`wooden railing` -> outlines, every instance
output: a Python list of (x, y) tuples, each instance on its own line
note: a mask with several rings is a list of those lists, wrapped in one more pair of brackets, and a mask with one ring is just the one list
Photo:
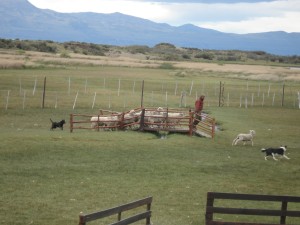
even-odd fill
[[(186, 133), (190, 135), (196, 134), (207, 137), (214, 138), (215, 132), (215, 119), (206, 114), (201, 116), (202, 118), (197, 125), (193, 125), (195, 118), (195, 114), (190, 109), (188, 112), (177, 109), (163, 108), (158, 115), (157, 108), (138, 108), (134, 110), (136, 116), (129, 119), (124, 117), (127, 112), (113, 112), (106, 110), (100, 110), (98, 115), (70, 114), (70, 132), (72, 132), (76, 129), (90, 129), (98, 131), (103, 130), (122, 130), (129, 129), (143, 131), (164, 131), (182, 133)], [(105, 120), (105, 121), (113, 125), (104, 125), (100, 123), (103, 118), (109, 118), (112, 116), (116, 117), (113, 121)], [(92, 123), (90, 119), (93, 117), (99, 118)], [(178, 114), (178, 116), (174, 116), (174, 114)], [(172, 113), (172, 116), (168, 116)]]
[[(229, 193), (207, 192), (206, 219), (206, 225), (271, 225), (288, 224), (292, 223), (286, 223), (286, 217), (299, 217), (298, 222), (293, 224), (300, 224), (300, 210), (287, 210), (288, 203), (300, 203), (300, 197), (294, 196), (287, 196), (265, 195), (245, 194)], [(239, 208), (237, 206), (238, 203), (245, 203), (245, 201), (276, 202), (280, 202), (280, 209), (272, 209), (271, 205), (266, 206), (262, 210), (262, 207), (258, 208), (247, 208), (243, 207)], [(227, 222), (214, 219), (214, 214), (228, 214), (235, 215), (235, 219), (240, 215), (244, 215), (251, 216), (252, 220), (248, 222)], [(219, 200), (242, 200), (240, 201), (234, 201), (234, 207), (218, 207), (214, 205), (216, 198), (220, 204)], [(278, 217), (278, 223), (274, 222), (270, 223), (262, 222), (252, 222), (254, 221), (258, 221), (258, 218), (256, 217), (255, 220), (253, 216), (263, 216), (274, 217)]]
[[(83, 214), (79, 215), (79, 225), (86, 225), (87, 222), (95, 221), (96, 220), (114, 215), (117, 215), (117, 221), (113, 223), (110, 223), (110, 225), (126, 225), (131, 224), (144, 219), (146, 220), (146, 225), (150, 225), (151, 223), (150, 219), (151, 217), (151, 209), (152, 197), (148, 197), (143, 199), (142, 199), (115, 207), (101, 211), (88, 214)], [(146, 206), (146, 210), (142, 212), (126, 218), (122, 219), (122, 212), (141, 207), (142, 206)]]

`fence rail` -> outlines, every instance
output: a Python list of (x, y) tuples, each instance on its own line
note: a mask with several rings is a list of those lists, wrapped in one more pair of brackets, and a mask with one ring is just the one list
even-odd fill
[[(300, 203), (300, 197), (296, 196), (287, 196), (265, 195), (245, 194), (229, 193), (207, 192), (206, 217), (206, 225), (273, 225), (286, 224), (286, 217), (300, 217), (300, 210), (288, 210), (288, 203)], [(257, 208), (253, 209), (241, 207), (241, 208), (224, 207), (220, 207), (214, 206), (215, 200), (219, 199), (224, 200), (239, 200), (244, 201), (277, 202), (281, 203), (280, 209), (270, 209), (270, 206), (267, 206), (267, 209)], [(239, 215), (262, 216), (272, 216), (279, 217), (279, 223), (247, 222), (228, 222), (218, 221), (214, 219), (214, 214), (222, 214)]]
[[(111, 224), (109, 225), (127, 225), (145, 219), (146, 221), (146, 225), (150, 225), (151, 223), (151, 206), (153, 198), (152, 197), (149, 197), (142, 199), (132, 202), (115, 207), (101, 211), (88, 214), (83, 214), (79, 215), (79, 225), (86, 225), (86, 223), (114, 215), (118, 215), (117, 219), (118, 221)], [(126, 211), (138, 208), (143, 206), (146, 206), (146, 211), (132, 216), (130, 216), (124, 219), (122, 219), (122, 213)]]
[[(131, 118), (125, 118), (125, 115), (129, 112), (121, 112), (116, 114), (116, 112), (110, 112), (106, 110), (100, 110), (100, 114), (96, 115), (76, 114), (70, 114), (70, 132), (72, 132), (76, 129), (87, 129), (99, 131), (102, 130), (124, 130), (129, 129), (143, 131), (164, 131), (178, 133), (186, 133), (190, 135), (196, 134), (207, 137), (214, 138), (215, 132), (215, 118), (203, 114), (202, 118), (197, 125), (193, 125), (194, 117), (194, 113), (190, 110), (187, 112), (177, 109), (161, 108), (160, 114), (155, 114), (158, 110), (155, 108), (134, 108), (135, 115)], [(172, 112), (174, 116), (169, 116)], [(103, 114), (104, 111), (108, 114)], [(104, 118), (107, 124), (104, 123)], [(90, 120), (94, 117), (93, 121)], [(110, 118), (112, 116), (115, 118)]]

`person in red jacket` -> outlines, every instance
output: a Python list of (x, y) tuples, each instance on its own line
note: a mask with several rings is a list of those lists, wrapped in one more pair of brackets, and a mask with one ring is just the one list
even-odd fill
[(193, 124), (196, 125), (198, 124), (201, 119), (201, 112), (203, 109), (204, 104), (204, 100), (205, 96), (203, 95), (201, 95), (195, 102), (195, 112), (194, 110), (195, 115), (195, 119)]

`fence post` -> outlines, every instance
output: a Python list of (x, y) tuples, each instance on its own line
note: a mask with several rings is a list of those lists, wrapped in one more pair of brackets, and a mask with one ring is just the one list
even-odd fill
[(73, 114), (70, 114), (70, 131), (72, 134), (73, 130)]
[(143, 104), (144, 92), (144, 79), (142, 82), (142, 89), (141, 102), (141, 108), (143, 108)]
[[(282, 201), (281, 210), (282, 211), (287, 211), (287, 201)], [(286, 216), (284, 215), (285, 216), (281, 216), (280, 219), (280, 224), (286, 224)]]
[(145, 110), (146, 109), (142, 108), (141, 118), (140, 122), (140, 126), (139, 130), (142, 131), (144, 130), (144, 122)]
[[(147, 217), (146, 220), (146, 225), (150, 225), (151, 224), (150, 217)], [(150, 211), (151, 209), (151, 202), (147, 204), (147, 211)]]
[(97, 130), (99, 133), (100, 127), (99, 129), (100, 117), (98, 114), (97, 123)]
[[(213, 193), (208, 192), (207, 195), (207, 201), (206, 208), (211, 207), (213, 207), (214, 201)], [(213, 219), (213, 214), (210, 210), (209, 213), (207, 210), (205, 215), (206, 223), (206, 224), (210, 224), (208, 222), (212, 221)]]
[(219, 94), (219, 108), (221, 105), (221, 81), (220, 81)]
[(214, 140), (215, 130), (215, 118), (213, 118), (212, 123), (212, 137)]
[(46, 84), (46, 76), (44, 79), (43, 95), (42, 106), (42, 108), (44, 108), (45, 98)]
[(193, 132), (193, 118), (194, 112), (191, 111), (191, 109), (189, 109), (189, 136), (192, 136)]
[(123, 112), (122, 111), (120, 125), (119, 127), (122, 131), (124, 128), (124, 119), (125, 113)]
[(79, 225), (86, 225), (85, 219), (84, 215), (79, 215)]
[(283, 107), (284, 106), (284, 102), (285, 88), (285, 83), (283, 84), (282, 97), (282, 102), (281, 106)]

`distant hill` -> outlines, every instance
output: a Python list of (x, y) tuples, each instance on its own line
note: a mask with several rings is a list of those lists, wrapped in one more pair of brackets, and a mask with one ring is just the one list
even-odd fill
[(288, 33), (279, 31), (275, 32), (256, 33), (239, 35), (240, 34), (224, 33), (209, 29), (202, 28), (189, 24), (177, 27), (162, 23), (157, 23), (143, 19), (118, 13), (109, 14), (93, 13), (60, 13), (49, 10), (38, 9), (26, 0), (0, 0), (0, 12), (1, 16), (0, 25), (0, 38), (14, 39), (43, 40), (51, 40), (59, 42), (73, 41), (123, 46), (132, 45), (146, 45), (151, 47), (159, 43), (169, 43), (181, 47), (197, 48), (202, 49), (256, 51), (264, 51), (272, 54), (281, 55), (300, 55), (300, 33)]

